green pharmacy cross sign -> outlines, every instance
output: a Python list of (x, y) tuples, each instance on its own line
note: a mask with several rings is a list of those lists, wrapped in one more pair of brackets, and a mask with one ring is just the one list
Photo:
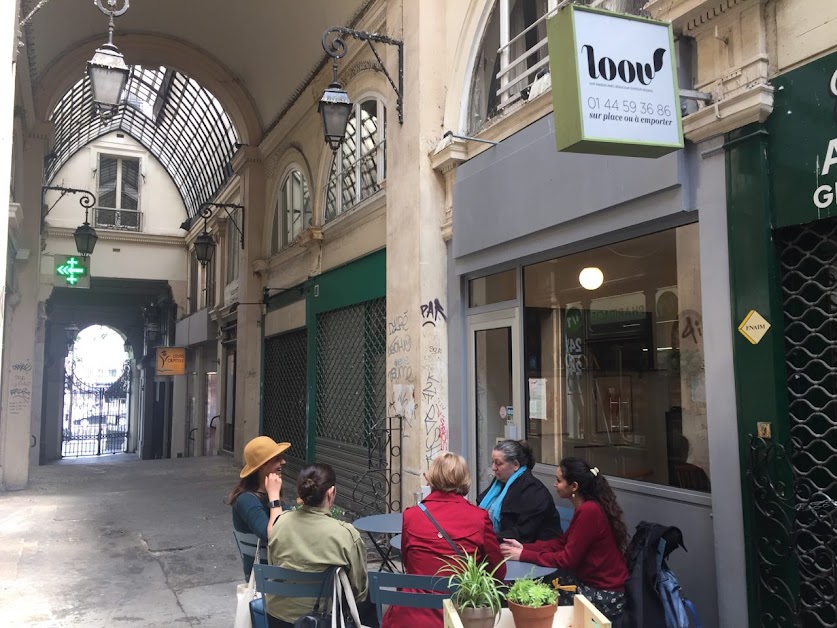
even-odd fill
[(55, 255), (55, 264), (56, 284), (73, 288), (90, 288), (89, 265), (89, 260), (76, 255)]

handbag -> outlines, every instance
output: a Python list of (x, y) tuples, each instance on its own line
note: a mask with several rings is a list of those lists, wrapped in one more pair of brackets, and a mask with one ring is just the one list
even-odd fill
[[(332, 618), (324, 610), (320, 611), (320, 602), (323, 596), (324, 588), (329, 579), (327, 576), (322, 582), (320, 591), (316, 602), (311, 612), (298, 618), (293, 624), (294, 628), (329, 628), (332, 624)], [(332, 581), (336, 580), (334, 570), (335, 568), (330, 568)]]
[(454, 551), (459, 555), (463, 555), (462, 549), (456, 546), (451, 538), (431, 514), (423, 503), (419, 503), (418, 506), (438, 530), (439, 536), (445, 539)]
[[(256, 590), (255, 581), (255, 561), (247, 584), (237, 584), (237, 604), (234, 624), (234, 628), (254, 628), (251, 616), (251, 612), (250, 605), (251, 601), (258, 599), (262, 595)], [(256, 547), (256, 561), (258, 561), (260, 540), (259, 538)]]
[[(331, 628), (366, 628), (361, 622), (358, 611), (356, 601), (348, 577), (343, 569), (338, 567), (335, 573), (332, 618)], [(349, 615), (347, 618), (344, 606), (348, 607)]]

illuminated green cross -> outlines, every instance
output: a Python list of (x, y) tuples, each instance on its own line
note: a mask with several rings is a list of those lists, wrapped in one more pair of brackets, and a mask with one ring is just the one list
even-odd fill
[(65, 278), (67, 284), (74, 285), (79, 282), (79, 278), (85, 275), (86, 271), (84, 267), (79, 265), (78, 259), (74, 257), (70, 257), (67, 261), (56, 269), (58, 274)]

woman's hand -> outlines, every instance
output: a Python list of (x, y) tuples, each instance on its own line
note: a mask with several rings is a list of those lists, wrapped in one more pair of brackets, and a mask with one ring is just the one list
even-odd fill
[(500, 551), (504, 557), (510, 560), (519, 560), (523, 549), (522, 545), (519, 541), (512, 539), (506, 539), (500, 545)]
[(269, 500), (271, 501), (280, 499), (280, 495), (282, 486), (282, 479), (280, 475), (276, 473), (270, 473), (265, 478), (265, 489)]

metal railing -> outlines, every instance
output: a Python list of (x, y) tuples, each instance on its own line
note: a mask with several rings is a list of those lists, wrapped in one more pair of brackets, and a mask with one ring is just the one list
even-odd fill
[(142, 225), (142, 212), (138, 210), (97, 207), (95, 209), (95, 226), (101, 228), (134, 231), (141, 231)]

